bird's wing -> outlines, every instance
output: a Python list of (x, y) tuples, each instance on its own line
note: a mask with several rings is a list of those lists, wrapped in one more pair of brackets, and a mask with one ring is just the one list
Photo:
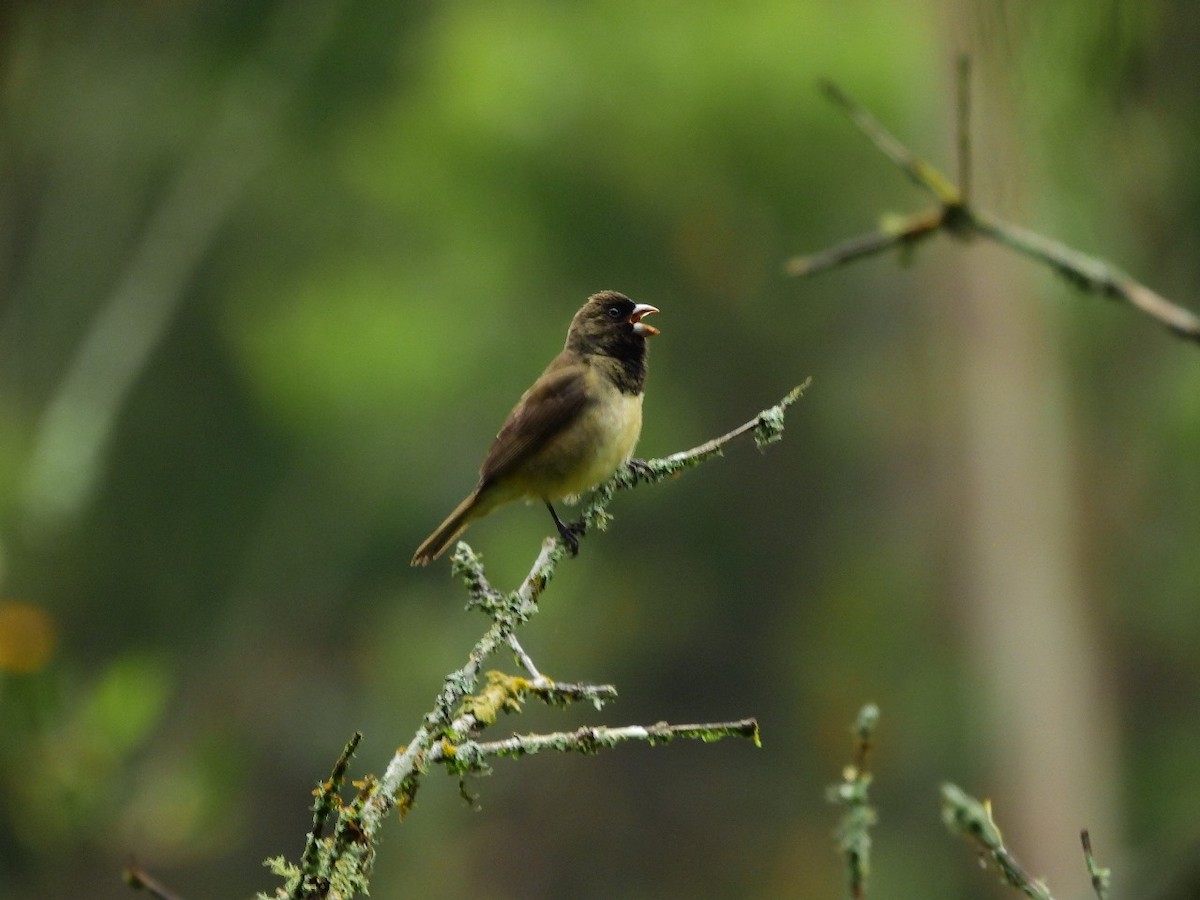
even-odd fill
[(578, 418), (588, 404), (586, 366), (576, 360), (568, 360), (560, 358), (553, 362), (529, 389), (510, 413), (495, 439), (480, 469), (481, 483), (491, 482), (517, 467)]

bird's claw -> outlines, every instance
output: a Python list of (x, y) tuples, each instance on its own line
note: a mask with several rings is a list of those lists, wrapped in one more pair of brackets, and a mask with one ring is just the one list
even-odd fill
[(653, 467), (645, 460), (638, 458), (629, 458), (625, 464), (630, 471), (637, 477), (648, 481), (653, 471)]
[(585, 533), (586, 527), (583, 521), (577, 521), (568, 525), (561, 520), (551, 503), (547, 501), (546, 505), (552, 516), (558, 531), (569, 552), (572, 557), (577, 556), (579, 547), (579, 537)]
[(582, 522), (576, 522), (565, 526), (560, 529), (560, 534), (569, 551), (570, 556), (574, 558), (578, 555), (579, 547), (579, 537), (584, 533), (584, 527)]

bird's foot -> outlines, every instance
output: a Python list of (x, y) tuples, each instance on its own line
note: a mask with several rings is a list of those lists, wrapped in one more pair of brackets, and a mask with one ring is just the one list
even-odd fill
[(582, 522), (574, 522), (564, 527), (560, 528), (560, 535), (567, 545), (571, 557), (577, 557), (579, 548), (579, 538), (584, 532), (585, 527)]
[(583, 521), (577, 521), (568, 525), (561, 520), (553, 506), (547, 501), (546, 505), (552, 516), (558, 531), (569, 552), (571, 557), (577, 556), (579, 548), (579, 538), (585, 533), (586, 527)]
[(651, 465), (645, 460), (638, 458), (629, 458), (625, 464), (628, 468), (637, 478), (648, 481), (653, 469)]

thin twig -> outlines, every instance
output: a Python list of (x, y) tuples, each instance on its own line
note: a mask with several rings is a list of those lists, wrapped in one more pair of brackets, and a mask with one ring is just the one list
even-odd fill
[(956, 185), (938, 169), (915, 155), (862, 106), (832, 82), (820, 82), (821, 91), (836, 104), (888, 159), (937, 200), (938, 206), (914, 215), (896, 218), (879, 230), (840, 243), (829, 249), (787, 260), (784, 271), (793, 276), (806, 276), (893, 248), (908, 249), (939, 230), (963, 241), (982, 236), (1047, 265), (1084, 292), (1121, 300), (1155, 320), (1179, 337), (1200, 343), (1200, 316), (1169, 300), (1107, 263), (969, 205), (968, 200), (972, 174), (969, 123), (969, 61), (963, 56), (958, 65), (958, 161), (960, 184)]
[(362, 732), (355, 732), (346, 744), (334, 765), (329, 779), (321, 783), (314, 792), (313, 817), (313, 827), (307, 838), (306, 846), (301, 858), (301, 877), (296, 883), (291, 895), (294, 900), (301, 900), (314, 886), (319, 875), (321, 842), (330, 813), (340, 810), (341, 802), (340, 792), (350, 760), (362, 738)]
[(182, 900), (179, 896), (168, 890), (153, 878), (135, 863), (131, 862), (126, 868), (123, 873), (124, 880), (128, 886), (136, 890), (144, 891), (157, 900)]
[(870, 805), (868, 795), (872, 777), (868, 769), (868, 760), (874, 732), (879, 720), (879, 707), (869, 703), (860, 710), (854, 728), (855, 740), (854, 763), (844, 768), (842, 781), (829, 787), (827, 794), (829, 801), (846, 808), (836, 833), (840, 850), (845, 860), (847, 894), (850, 900), (862, 900), (866, 897), (870, 866), (871, 835), (870, 828), (878, 821), (875, 809)]
[(794, 257), (785, 263), (786, 274), (798, 277), (811, 275), (893, 249), (910, 247), (938, 232), (944, 226), (941, 210), (933, 209), (907, 217), (890, 217), (880, 230), (852, 238), (811, 255)]
[(1000, 830), (993, 819), (990, 803), (978, 801), (953, 784), (944, 784), (942, 788), (943, 820), (951, 830), (973, 841), (979, 850), (982, 859), (991, 863), (1004, 881), (1021, 891), (1033, 900), (1054, 900), (1045, 883), (1028, 875), (1005, 845)]
[(973, 230), (1025, 255), (1046, 264), (1070, 282), (1085, 291), (1123, 300), (1158, 321), (1178, 336), (1200, 342), (1200, 317), (1188, 310), (1173, 303), (1101, 259), (1090, 256), (1030, 230), (1004, 221), (989, 213), (974, 210), (971, 215)]
[(648, 461), (649, 475), (641, 474), (641, 480), (653, 483), (673, 476), (684, 469), (692, 467), (721, 454), (727, 444), (747, 433), (753, 432), (756, 444), (760, 449), (779, 440), (783, 430), (783, 419), (787, 409), (801, 397), (811, 384), (812, 379), (808, 378), (801, 384), (793, 388), (774, 406), (762, 411), (754, 418), (722, 436), (704, 443), (690, 450), (675, 453), (660, 460)]
[(617, 690), (613, 685), (601, 684), (568, 683), (554, 682), (542, 676), (529, 682), (529, 691), (543, 701), (551, 705), (565, 705), (575, 702), (589, 702), (597, 709), (601, 709), (605, 703), (617, 699)]
[(928, 191), (941, 203), (947, 205), (961, 202), (960, 192), (947, 177), (914, 154), (892, 134), (867, 109), (856, 102), (832, 81), (824, 80), (818, 84), (823, 93), (846, 113), (854, 123), (875, 145), (886, 156), (907, 174), (916, 185)]
[(1094, 856), (1089, 831), (1084, 828), (1081, 832), (1081, 843), (1085, 857), (1085, 861), (1092, 886), (1098, 900), (1107, 900), (1111, 881), (1111, 870), (1098, 865)]
[(530, 675), (535, 681), (543, 678), (536, 665), (519, 641), (514, 633), (508, 635), (507, 641), (514, 654), (521, 665)]
[(570, 732), (528, 735), (514, 735), (505, 739), (487, 742), (466, 741), (451, 746), (443, 743), (431, 748), (428, 758), (430, 762), (446, 761), (452, 757), (457, 771), (461, 772), (485, 769), (485, 759), (502, 757), (517, 758), (546, 750), (591, 754), (632, 741), (660, 744), (679, 738), (699, 740), (707, 743), (730, 737), (751, 738), (757, 746), (761, 745), (757, 720), (749, 718), (733, 722), (675, 725), (661, 722), (652, 725), (604, 726), (585, 726)]
[(964, 53), (959, 56), (957, 70), (957, 138), (958, 160), (958, 178), (960, 201), (966, 207), (970, 202), (972, 175), (971, 133), (970, 128), (971, 97), (970, 92), (971, 70), (971, 57)]

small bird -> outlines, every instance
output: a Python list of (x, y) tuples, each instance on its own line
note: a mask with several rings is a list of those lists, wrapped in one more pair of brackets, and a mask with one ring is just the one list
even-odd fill
[(660, 310), (612, 290), (593, 294), (575, 315), (568, 330), (565, 347), (524, 394), (508, 416), (486, 455), (476, 487), (416, 551), (411, 565), (424, 565), (437, 558), (472, 522), (500, 506), (518, 499), (544, 501), (572, 555), (578, 552), (578, 537), (559, 517), (552, 503), (580, 495), (608, 478), (631, 457), (641, 431), (643, 389), (646, 372), (646, 338), (660, 332), (642, 319)]

